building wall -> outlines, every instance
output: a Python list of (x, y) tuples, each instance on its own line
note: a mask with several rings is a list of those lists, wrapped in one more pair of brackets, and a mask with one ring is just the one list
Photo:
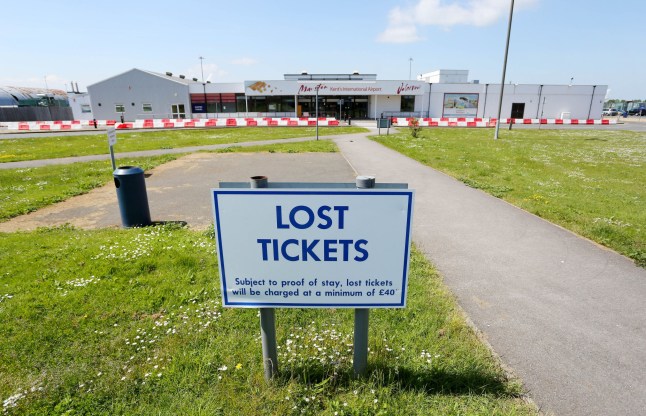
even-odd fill
[(369, 101), (369, 118), (377, 118), (381, 117), (381, 113), (386, 112), (399, 112), (401, 107), (401, 96), (397, 95), (390, 95), (386, 96), (372, 96)]
[[(123, 116), (126, 122), (138, 119), (167, 118), (173, 118), (171, 108), (172, 104), (183, 104), (186, 113), (186, 117), (190, 117), (191, 111), (189, 96), (189, 89), (186, 83), (173, 80), (169, 77), (162, 77), (140, 70), (135, 69), (89, 86), (88, 91), (91, 96), (92, 113), (96, 119), (110, 119), (119, 120), (122, 114), (115, 109), (115, 104), (123, 104), (124, 108)], [(152, 104), (152, 111), (148, 112), (144, 111), (143, 104)]]
[(207, 94), (214, 93), (244, 93), (245, 91), (244, 83), (240, 82), (236, 83), (204, 83), (199, 82), (189, 84), (189, 91), (193, 94), (202, 93), (206, 92)]
[(426, 82), (433, 83), (467, 83), (469, 70), (438, 70), (430, 73), (421, 74), (418, 78)]
[[(452, 94), (457, 106), (457, 97), (462, 102), (477, 102), (477, 108), (464, 109), (465, 117), (497, 118), (501, 84), (446, 83), (427, 83), (420, 81), (289, 81), (282, 80), (266, 81), (246, 81), (242, 83), (213, 83), (205, 84), (135, 69), (87, 87), (91, 98), (92, 115), (98, 119), (120, 119), (121, 113), (115, 110), (115, 104), (122, 104), (124, 120), (129, 121), (137, 119), (174, 118), (170, 108), (174, 104), (183, 104), (186, 118), (198, 116), (191, 113), (190, 94), (244, 94), (248, 97), (259, 96), (275, 97), (314, 96), (319, 86), (319, 96), (369, 96), (368, 118), (379, 118), (383, 112), (401, 112), (402, 95), (415, 95), (414, 111), (418, 117), (441, 117), (454, 115), (458, 110), (445, 111), (445, 94)], [(502, 118), (510, 118), (513, 103), (524, 103), (523, 118), (600, 118), (607, 86), (573, 85), (524, 85), (506, 84), (502, 109)], [(222, 113), (200, 114), (200, 116), (220, 117)], [(152, 111), (146, 112), (143, 107), (144, 103), (152, 105)], [(464, 77), (468, 71), (453, 71)]]
[(0, 107), (0, 122), (40, 121), (54, 121), (58, 120), (65, 121), (73, 119), (72, 109), (69, 107), (50, 106), (48, 107)]
[(94, 117), (91, 108), (91, 104), (90, 95), (87, 93), (68, 93), (68, 97), (70, 106), (72, 110), (74, 120), (92, 120)]
[[(510, 118), (513, 103), (525, 103), (523, 118), (571, 118), (575, 119), (600, 118), (607, 89), (606, 85), (595, 86), (587, 85), (576, 85), (572, 86), (564, 85), (521, 85), (505, 84), (501, 118)], [(428, 113), (430, 117), (442, 117), (444, 112), (444, 100), (445, 94), (478, 94), (478, 100), (477, 117), (488, 118), (493, 118), (497, 117), (500, 92), (500, 84), (431, 84), (430, 109)], [(416, 100), (416, 111), (421, 111), (421, 102), (419, 108), (417, 101), (429, 99), (427, 95)], [(424, 116), (427, 112), (428, 105), (424, 104)]]

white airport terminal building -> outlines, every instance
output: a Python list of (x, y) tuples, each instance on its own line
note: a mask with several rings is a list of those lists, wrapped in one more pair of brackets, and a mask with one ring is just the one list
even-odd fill
[[(452, 117), (469, 118), (497, 118), (501, 85), (468, 80), (468, 70), (440, 70), (418, 76), (416, 80), (378, 80), (376, 74), (362, 74), (356, 71), (348, 74), (285, 74), (282, 80), (255, 79), (237, 83), (213, 83), (170, 73), (159, 73), (138, 69), (134, 69), (88, 86), (92, 117), (102, 120), (183, 119), (259, 117), (315, 117), (318, 97), (318, 116), (342, 119), (376, 119), (382, 117), (409, 117), (432, 118)], [(577, 85), (505, 84), (501, 118), (531, 119), (601, 119), (607, 85)]]

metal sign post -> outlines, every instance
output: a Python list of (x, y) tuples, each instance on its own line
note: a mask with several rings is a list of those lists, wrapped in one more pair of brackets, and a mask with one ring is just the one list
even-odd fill
[(370, 308), (404, 308), (406, 301), (414, 192), (405, 184), (375, 184), (375, 177), (358, 176), (355, 183), (269, 183), (266, 176), (251, 177), (251, 182), (220, 182), (220, 188), (212, 190), (214, 219), (218, 260), (224, 307), (259, 308), (265, 380), (272, 380), (278, 372), (278, 362), (275, 323), (275, 308), (355, 308), (353, 371), (356, 376), (365, 375), (368, 365), (368, 328)]
[(111, 127), (107, 129), (109, 148), (111, 158), (112, 170), (114, 171), (116, 170), (116, 166), (114, 153), (113, 146), (116, 144), (117, 140), (116, 131), (114, 127)]
[[(356, 308), (354, 312), (355, 321), (354, 322), (354, 340), (353, 367), (355, 376), (364, 376), (367, 368), (368, 355), (369, 317), (370, 308)], [(358, 176), (356, 179), (356, 187), (359, 189), (370, 189), (375, 187), (375, 177), (369, 176)]]
[(387, 135), (389, 135), (389, 129), (391, 122), (392, 121), (388, 118), (380, 118), (379, 120), (378, 118), (379, 135), (381, 134), (380, 132), (381, 128), (386, 128), (387, 130)]
[[(278, 364), (277, 347), (275, 323), (275, 308), (260, 308), (261, 341), (262, 345), (264, 376), (266, 380), (271, 380), (278, 372)], [(251, 177), (250, 186), (252, 189), (268, 187), (268, 178), (265, 176), (256, 176)]]

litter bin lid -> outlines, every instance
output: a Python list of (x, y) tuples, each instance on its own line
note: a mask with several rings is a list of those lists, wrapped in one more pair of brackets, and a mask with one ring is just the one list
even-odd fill
[(119, 166), (113, 173), (114, 176), (121, 176), (128, 175), (143, 174), (144, 170), (139, 167), (135, 166)]

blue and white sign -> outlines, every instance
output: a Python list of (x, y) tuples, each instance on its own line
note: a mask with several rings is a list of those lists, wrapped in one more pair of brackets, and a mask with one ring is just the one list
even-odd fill
[(410, 248), (414, 191), (382, 189), (312, 190), (280, 189), (213, 189), (215, 226), (223, 301), (225, 307), (345, 307), (350, 308), (405, 307)]
[(193, 103), (192, 106), (192, 112), (195, 113), (206, 113), (206, 106), (202, 103)]

